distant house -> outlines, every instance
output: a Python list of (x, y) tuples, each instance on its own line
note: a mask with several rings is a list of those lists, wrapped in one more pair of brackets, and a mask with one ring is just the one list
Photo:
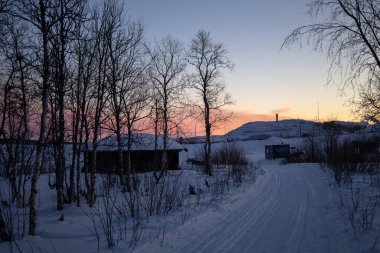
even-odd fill
[(280, 145), (266, 145), (265, 148), (265, 157), (267, 160), (271, 160), (279, 158), (289, 158), (290, 154), (290, 145), (286, 144), (282, 144)]
[[(157, 145), (155, 145), (155, 136), (150, 134), (135, 134), (132, 136), (131, 159), (131, 166), (134, 171), (139, 172), (146, 172), (155, 170), (160, 168), (163, 152), (163, 140), (162, 136), (157, 136)], [(97, 172), (106, 173), (118, 173), (118, 149), (116, 136), (114, 135), (100, 140), (97, 144), (97, 149), (96, 153), (97, 157), (97, 167), (96, 165)], [(179, 169), (179, 152), (185, 150), (182, 145), (169, 138), (168, 143), (167, 155), (168, 163), (168, 169)], [(128, 136), (124, 133), (122, 136), (123, 150), (123, 164), (125, 171), (127, 166), (127, 148)], [(89, 151), (89, 167), (91, 167), (93, 152)]]

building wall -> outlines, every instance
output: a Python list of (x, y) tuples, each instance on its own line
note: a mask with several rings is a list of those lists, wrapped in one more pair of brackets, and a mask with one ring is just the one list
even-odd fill
[[(132, 171), (134, 170), (137, 172), (143, 172), (154, 171), (155, 169), (160, 170), (160, 168), (162, 157), (162, 151), (131, 151), (131, 159)], [(117, 173), (118, 160), (118, 156), (116, 151), (97, 151), (97, 172), (106, 173)], [(168, 169), (179, 169), (179, 150), (167, 150), (168, 162)], [(123, 152), (123, 161), (124, 169), (126, 172), (127, 166), (127, 152)], [(89, 152), (89, 164), (91, 169), (93, 153)]]
[(266, 146), (265, 147), (265, 158), (269, 160), (280, 158), (288, 158), (290, 154), (290, 146), (288, 145), (268, 145)]

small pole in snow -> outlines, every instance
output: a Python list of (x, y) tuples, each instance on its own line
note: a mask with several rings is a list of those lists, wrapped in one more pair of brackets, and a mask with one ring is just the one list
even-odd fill
[(319, 109), (319, 100), (317, 103), (317, 116), (318, 114), (317, 119), (318, 124), (320, 119), (319, 114), (320, 114)]

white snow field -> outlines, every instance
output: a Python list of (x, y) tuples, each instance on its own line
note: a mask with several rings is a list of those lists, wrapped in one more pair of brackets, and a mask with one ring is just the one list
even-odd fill
[(230, 198), (218, 207), (208, 210), (167, 234), (162, 248), (157, 240), (137, 248), (135, 252), (186, 252), (190, 253), (209, 252), (287, 252), (291, 253), (300, 252), (366, 252), (366, 247), (353, 238), (352, 234), (348, 231), (347, 220), (337, 206), (339, 202), (335, 186), (330, 183), (330, 175), (315, 164), (280, 165), (275, 162), (267, 162), (262, 165), (267, 174), (260, 177), (257, 183), (245, 192)]
[[(198, 208), (173, 212), (165, 216), (151, 217), (144, 226), (144, 230), (133, 252), (143, 253), (160, 252), (193, 253), (223, 252), (272, 253), (280, 252), (299, 253), (318, 252), (335, 253), (380, 252), (380, 243), (371, 249), (380, 225), (378, 214), (376, 215), (373, 229), (367, 235), (355, 237), (345, 210), (340, 203), (339, 192), (329, 171), (316, 164), (293, 164), (281, 165), (280, 161), (264, 161), (264, 146), (269, 144), (286, 143), (296, 146), (302, 143), (302, 138), (285, 139), (273, 137), (266, 140), (254, 141), (241, 141), (236, 144), (241, 145), (251, 161), (259, 161), (265, 173), (257, 178), (256, 183), (233, 190), (221, 201), (215, 201)], [(132, 252), (129, 239), (118, 240), (114, 248), (109, 250), (101, 234), (99, 251), (93, 225), (82, 209), (86, 209), (86, 204), (82, 202), (84, 207), (66, 206), (64, 210), (65, 221), (59, 223), (58, 219), (62, 213), (55, 210), (55, 190), (50, 190), (47, 185), (48, 178), (44, 174), (39, 183), (37, 236), (27, 236), (17, 241), (18, 246), (13, 245), (13, 252), (19, 252), (17, 246), (24, 252)], [(183, 166), (182, 176), (189, 182), (203, 182), (205, 176), (185, 166), (184, 160), (194, 155), (195, 149), (201, 148), (200, 144), (188, 145), (189, 152), (182, 153), (181, 162)], [(9, 243), (0, 242), (0, 253), (11, 252)], [(190, 196), (190, 201), (196, 202), (197, 196)], [(216, 148), (224, 143), (219, 143), (212, 146)], [(127, 229), (132, 229), (129, 223)]]

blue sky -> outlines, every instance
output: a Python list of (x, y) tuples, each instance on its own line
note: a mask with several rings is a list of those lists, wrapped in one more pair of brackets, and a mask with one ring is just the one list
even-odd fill
[(224, 73), (228, 91), (232, 94), (236, 103), (231, 109), (236, 112), (239, 123), (256, 120), (274, 119), (273, 114), (277, 112), (284, 118), (294, 118), (315, 119), (317, 115), (317, 104), (319, 102), (320, 119), (335, 118), (342, 120), (352, 120), (350, 107), (345, 102), (351, 93), (347, 91), (345, 97), (341, 97), (336, 86), (326, 85), (329, 62), (324, 55), (313, 51), (311, 47), (304, 43), (301, 49), (298, 43), (289, 49), (281, 49), (282, 41), (295, 28), (299, 26), (312, 23), (313, 19), (306, 14), (306, 0), (178, 0), (125, 0), (127, 11), (132, 18), (142, 20), (145, 26), (147, 40), (159, 39), (169, 34), (188, 45), (191, 39), (200, 28), (210, 32), (214, 40), (225, 44), (229, 52), (229, 57), (235, 65), (233, 72)]

